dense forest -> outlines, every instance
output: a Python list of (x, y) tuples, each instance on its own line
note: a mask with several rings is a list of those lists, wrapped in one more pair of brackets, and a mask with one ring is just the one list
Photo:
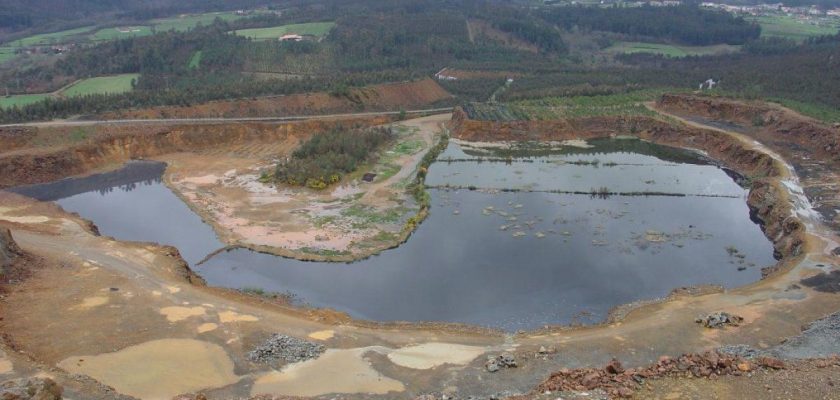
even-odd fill
[[(693, 3), (672, 7), (523, 7), (513, 3), (478, 0), (396, 0), (388, 2), (362, 0), (287, 1), (282, 13), (270, 13), (229, 21), (220, 20), (185, 31), (160, 32), (150, 36), (100, 42), (79, 47), (51, 62), (0, 71), (0, 81), (10, 94), (31, 93), (48, 86), (52, 91), (77, 79), (124, 73), (139, 73), (130, 93), (73, 97), (53, 96), (29, 106), (0, 109), (0, 121), (7, 123), (94, 114), (117, 109), (172, 105), (191, 105), (212, 100), (321, 91), (342, 94), (348, 87), (428, 77), (444, 67), (489, 73), (441, 83), (462, 102), (487, 101), (495, 92), (497, 100), (509, 101), (549, 96), (578, 96), (623, 93), (649, 88), (696, 89), (699, 82), (710, 78), (720, 81), (720, 89), (743, 96), (787, 99), (829, 107), (840, 107), (840, 39), (836, 36), (816, 37), (801, 43), (775, 38), (759, 38), (761, 28), (729, 14), (703, 10)], [(744, 44), (738, 53), (674, 58), (645, 54), (606, 54), (605, 49), (614, 43), (636, 40), (660, 43), (705, 44)], [(251, 39), (233, 34), (234, 30), (324, 21), (336, 24), (322, 39), (293, 42)], [(514, 83), (499, 93), (507, 77), (514, 77)], [(149, 5), (173, 3), (149, 1), (143, 11), (155, 9)], [(190, 62), (200, 53), (200, 68)], [(91, 2), (104, 6), (120, 1)], [(190, 0), (180, 5), (189, 8)]]
[(181, 0), (177, 1), (165, 0), (5, 0), (0, 3), (0, 33), (31, 28), (41, 32), (51, 27), (72, 26), (81, 26), (85, 23), (97, 22), (104, 16), (114, 19), (146, 19), (164, 16), (176, 15), (180, 13), (225, 10), (231, 10), (261, 6), (274, 3), (266, 0)]
[(619, 33), (636, 38), (651, 38), (691, 45), (706, 45), (719, 43), (740, 44), (759, 37), (760, 27), (728, 13), (701, 9), (695, 4), (687, 4), (669, 7), (644, 6), (640, 7), (610, 7), (606, 8), (581, 6), (556, 8), (546, 13), (546, 19), (567, 29), (578, 28)]

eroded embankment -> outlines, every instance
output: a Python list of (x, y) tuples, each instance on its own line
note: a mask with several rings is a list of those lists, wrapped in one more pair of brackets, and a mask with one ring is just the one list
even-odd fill
[(669, 112), (699, 116), (714, 120), (729, 121), (750, 128), (758, 128), (775, 133), (778, 140), (805, 147), (823, 160), (834, 162), (840, 162), (840, 129), (836, 126), (832, 127), (813, 119), (796, 114), (786, 109), (766, 103), (754, 103), (728, 99), (682, 94), (666, 94), (657, 102), (657, 106)]
[(795, 170), (804, 193), (810, 201), (814, 210), (821, 214), (828, 226), (840, 232), (840, 154), (840, 124), (829, 125), (773, 104), (750, 102), (714, 97), (691, 95), (665, 95), (656, 104), (656, 108), (663, 112), (691, 121), (716, 126), (722, 124), (724, 129), (731, 129), (756, 140), (785, 159)]
[(350, 89), (344, 94), (320, 92), (224, 101), (214, 101), (196, 105), (176, 107), (171, 106), (109, 112), (98, 116), (97, 119), (142, 119), (165, 118), (232, 117), (247, 117), (305, 115), (317, 115), (369, 111), (397, 111), (401, 109), (412, 109), (445, 104), (454, 97), (433, 80), (428, 78), (417, 81), (382, 84)]
[[(378, 125), (388, 121), (388, 117), (360, 117), (347, 119), (298, 121), (285, 123), (245, 123), (170, 125), (166, 126), (140, 126), (127, 127), (95, 126), (77, 143), (42, 146), (41, 143), (72, 134), (61, 128), (28, 128), (23, 132), (16, 132), (22, 128), (12, 127), (0, 127), (0, 148), (9, 149), (5, 154), (0, 153), (0, 189), (20, 185), (42, 183), (82, 174), (117, 165), (131, 159), (145, 158), (185, 151), (194, 151), (215, 147), (246, 143), (267, 143), (285, 140), (293, 137), (302, 138), (336, 125)], [(4, 134), (9, 130), (16, 130), (9, 134)]]
[(802, 222), (796, 217), (780, 179), (786, 175), (785, 167), (771, 156), (724, 132), (693, 127), (652, 117), (636, 116), (591, 117), (562, 120), (538, 121), (485, 121), (471, 120), (462, 110), (457, 110), (453, 115), (451, 130), (454, 138), (471, 141), (560, 141), (574, 139), (588, 139), (621, 135), (631, 135), (660, 144), (700, 150), (732, 169), (746, 176), (752, 183), (747, 203), (757, 219), (761, 221), (766, 236), (773, 242), (776, 254), (780, 258), (798, 256), (802, 251), (805, 229)]

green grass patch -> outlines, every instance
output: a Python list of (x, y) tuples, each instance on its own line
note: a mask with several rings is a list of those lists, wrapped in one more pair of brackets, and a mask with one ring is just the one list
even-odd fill
[(276, 40), (280, 37), (287, 34), (310, 35), (321, 37), (325, 36), (333, 27), (336, 23), (332, 22), (315, 22), (313, 23), (292, 24), (273, 27), (248, 29), (235, 31), (235, 34), (251, 38), (257, 40)]
[(89, 132), (84, 128), (80, 127), (76, 129), (72, 131), (71, 131), (68, 137), (70, 141), (75, 142), (79, 142), (87, 140), (89, 136)]
[(139, 77), (139, 74), (121, 74), (121, 75), (98, 77), (81, 80), (66, 89), (61, 93), (67, 96), (82, 96), (92, 94), (114, 94), (127, 92), (132, 90), (131, 82)]
[(424, 148), (425, 144), (422, 140), (410, 140), (408, 141), (401, 142), (396, 145), (393, 150), (396, 154), (403, 155), (408, 155), (416, 153)]
[(770, 98), (769, 101), (778, 103), (785, 107), (789, 108), (802, 114), (819, 120), (825, 122), (832, 123), (836, 123), (840, 122), (840, 109), (835, 108), (822, 105), (809, 103), (798, 101), (779, 98)]
[(740, 46), (721, 44), (705, 46), (684, 46), (667, 44), (640, 42), (618, 42), (605, 50), (612, 53), (622, 53), (626, 54), (641, 53), (661, 54), (668, 57), (677, 58), (689, 56), (694, 56), (715, 55), (740, 51)]
[(663, 88), (656, 88), (633, 91), (626, 93), (590, 96), (554, 97), (519, 101), (508, 105), (516, 109), (517, 113), (527, 115), (530, 120), (546, 120), (564, 118), (600, 116), (633, 115), (644, 115), (651, 116), (656, 114), (643, 105), (643, 103), (656, 100), (664, 93), (686, 91), (685, 89)]
[(10, 108), (16, 106), (21, 107), (30, 104), (36, 103), (40, 101), (45, 99), (51, 96), (48, 94), (26, 94), (22, 95), (15, 95), (0, 97), (0, 107), (5, 108)]
[(4, 63), (16, 57), (15, 50), (15, 48), (5, 47), (0, 47), (0, 63)]
[(377, 209), (373, 207), (359, 204), (354, 204), (349, 207), (341, 211), (341, 216), (353, 218), (358, 221), (352, 225), (358, 228), (366, 228), (371, 224), (397, 223), (406, 210), (399, 207), (383, 211)]
[(62, 43), (75, 36), (87, 33), (92, 30), (94, 26), (85, 27), (50, 33), (34, 35), (10, 42), (8, 46), (15, 47), (22, 47), (44, 45), (49, 45)]
[(185, 31), (193, 28), (200, 24), (203, 25), (211, 25), (216, 18), (226, 21), (231, 21), (246, 17), (234, 14), (233, 12), (214, 12), (212, 13), (199, 14), (157, 19), (151, 21), (151, 25), (159, 32), (172, 30), (179, 31)]
[(780, 15), (774, 16), (760, 16), (749, 19), (752, 21), (758, 22), (762, 29), (761, 37), (780, 37), (798, 41), (802, 41), (810, 37), (816, 36), (837, 34), (840, 27), (840, 21), (833, 19), (818, 18), (806, 20), (801, 20), (792, 16)]
[(201, 50), (197, 50), (191, 57), (188, 64), (188, 68), (191, 69), (198, 69), (200, 66), (201, 59), (203, 54)]
[(92, 41), (104, 41), (122, 39), (133, 37), (139, 37), (152, 35), (152, 29), (148, 26), (125, 26), (123, 27), (118, 27), (104, 28), (97, 31), (89, 37)]

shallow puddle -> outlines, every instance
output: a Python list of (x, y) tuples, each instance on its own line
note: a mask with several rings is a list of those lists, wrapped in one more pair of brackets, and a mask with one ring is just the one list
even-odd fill
[(341, 350), (330, 349), (316, 359), (290, 365), (286, 367), (281, 371), (272, 371), (256, 379), (251, 391), (252, 395), (266, 394), (292, 396), (316, 396), (333, 393), (385, 394), (391, 392), (401, 392), (406, 389), (401, 382), (382, 375), (376, 371), (364, 357), (367, 348)]
[(218, 345), (202, 341), (186, 339), (162, 339), (148, 342), (126, 348), (116, 352), (92, 356), (74, 356), (61, 361), (57, 366), (73, 374), (86, 374), (107, 385), (114, 387), (118, 392), (147, 400), (170, 399), (176, 395), (204, 389), (224, 386), (237, 382), (238, 378), (234, 373), (234, 364), (225, 351)]
[(471, 362), (477, 357), (484, 353), (485, 349), (481, 347), (442, 343), (425, 343), (419, 345), (406, 347), (395, 350), (389, 353), (387, 357), (394, 363), (401, 366), (414, 369), (430, 369), (444, 364), (465, 365)]

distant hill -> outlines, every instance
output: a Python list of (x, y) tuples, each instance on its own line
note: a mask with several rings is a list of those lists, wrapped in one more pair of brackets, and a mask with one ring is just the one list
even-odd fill
[(64, 27), (70, 24), (75, 25), (88, 24), (106, 16), (113, 16), (123, 19), (146, 19), (182, 13), (251, 8), (271, 3), (267, 0), (75, 0), (5, 0), (0, 3), (0, 32), (8, 33), (25, 30), (35, 30), (40, 31), (54, 27)]

